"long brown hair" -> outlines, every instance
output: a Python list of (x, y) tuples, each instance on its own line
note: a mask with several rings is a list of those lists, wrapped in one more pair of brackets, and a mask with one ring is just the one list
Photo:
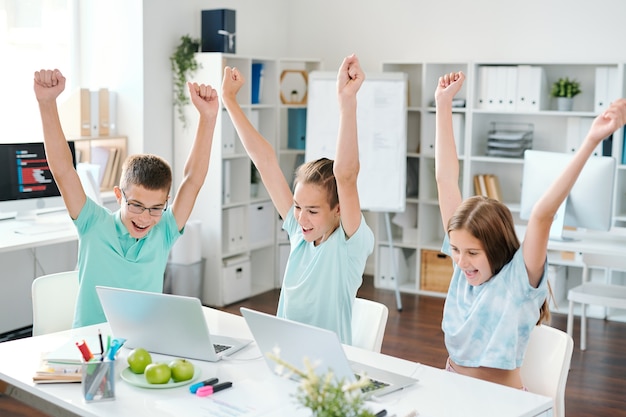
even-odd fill
[[(449, 221), (447, 229), (448, 234), (455, 230), (466, 230), (473, 236), (481, 241), (493, 275), (497, 274), (507, 263), (511, 261), (515, 253), (520, 248), (520, 243), (516, 233), (512, 215), (507, 206), (497, 200), (481, 196), (475, 196), (467, 199), (460, 205)], [(547, 297), (540, 309), (540, 316), (537, 324), (550, 321), (550, 315)], [(552, 292), (548, 282), (548, 288), (551, 296)]]

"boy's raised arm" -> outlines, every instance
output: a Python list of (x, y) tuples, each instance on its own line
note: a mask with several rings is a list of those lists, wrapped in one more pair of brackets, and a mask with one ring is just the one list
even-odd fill
[(351, 236), (357, 231), (361, 221), (361, 211), (357, 185), (357, 180), (360, 167), (358, 144), (357, 121), (357, 94), (365, 78), (365, 74), (361, 68), (358, 58), (353, 54), (344, 59), (338, 72), (337, 79), (337, 90), (339, 106), (339, 127), (335, 158), (333, 169), (335, 176), (340, 206), (340, 213), (342, 226), (347, 237)]
[(209, 85), (200, 84), (188, 82), (188, 87), (191, 100), (200, 115), (195, 139), (184, 166), (183, 179), (171, 207), (180, 231), (185, 225), (193, 208), (198, 194), (205, 181), (208, 170), (217, 115), (219, 111), (219, 102), (216, 90)]
[(71, 219), (76, 219), (86, 201), (86, 195), (74, 166), (71, 152), (61, 126), (56, 100), (65, 88), (65, 78), (58, 69), (53, 70), (42, 70), (34, 73), (34, 89), (36, 98), (38, 102), (42, 122), (45, 150), (49, 166), (63, 199)]

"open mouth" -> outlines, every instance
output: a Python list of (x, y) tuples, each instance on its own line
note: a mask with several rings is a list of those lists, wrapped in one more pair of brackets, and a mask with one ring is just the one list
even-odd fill
[(140, 232), (143, 232), (147, 230), (150, 226), (151, 225), (141, 226), (134, 222), (131, 222), (134, 228)]

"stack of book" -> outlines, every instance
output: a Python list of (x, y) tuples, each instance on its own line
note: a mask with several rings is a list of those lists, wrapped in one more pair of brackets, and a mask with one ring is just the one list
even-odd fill
[(101, 190), (111, 190), (117, 183), (117, 178), (122, 164), (121, 155), (122, 151), (116, 147), (112, 146), (108, 147), (102, 146), (91, 146), (91, 163), (99, 167), (99, 173), (96, 179), (97, 184), (99, 184)]
[(486, 155), (499, 157), (522, 158), (525, 150), (532, 148), (533, 128), (533, 124), (515, 124), (493, 123), (488, 135)]
[[(76, 342), (79, 341), (72, 338), (64, 343), (56, 349), (50, 352), (42, 352), (41, 360), (37, 369), (33, 376), (33, 382), (38, 383), (66, 383), (81, 382), (82, 373), (81, 368), (84, 361), (81, 355), (81, 352), (77, 346)], [(99, 345), (99, 337), (87, 337), (86, 339), (89, 344), (94, 347)]]
[(33, 378), (33, 382), (38, 383), (62, 383), (81, 382), (81, 377), (82, 375), (81, 370), (82, 364), (78, 363), (56, 362), (51, 360), (50, 361), (43, 359)]
[(492, 174), (478, 174), (474, 176), (474, 185), (475, 195), (480, 195), (494, 199), (502, 202), (502, 196), (499, 181), (497, 176)]

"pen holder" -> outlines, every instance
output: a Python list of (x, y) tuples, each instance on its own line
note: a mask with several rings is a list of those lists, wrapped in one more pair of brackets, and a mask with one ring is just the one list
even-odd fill
[(84, 401), (89, 402), (109, 400), (115, 399), (115, 361), (108, 360), (100, 361), (95, 361), (86, 362), (82, 364), (82, 388)]

